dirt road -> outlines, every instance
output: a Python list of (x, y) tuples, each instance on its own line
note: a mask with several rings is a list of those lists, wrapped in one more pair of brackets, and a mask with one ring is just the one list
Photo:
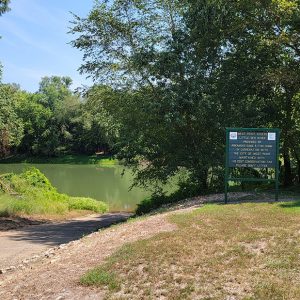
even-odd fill
[(79, 218), (69, 221), (47, 224), (28, 226), (22, 229), (0, 232), (0, 270), (11, 266), (15, 266), (22, 263), (26, 259), (31, 258), (52, 247), (67, 243), (79, 239), (85, 235), (96, 231), (100, 228), (103, 228), (125, 220), (131, 215), (126, 213), (118, 213), (116, 214), (94, 215)]
[(95, 299), (100, 300), (104, 295), (104, 289), (91, 289), (83, 287), (78, 284), (79, 277), (90, 269), (100, 264), (110, 255), (123, 245), (141, 239), (145, 239), (162, 232), (167, 232), (176, 229), (175, 225), (168, 222), (165, 214), (163, 215), (156, 215), (148, 218), (126, 223), (121, 226), (114, 227), (98, 232), (93, 233), (79, 240), (68, 244), (64, 247), (56, 250), (53, 256), (49, 258), (44, 258), (24, 269), (18, 270), (0, 275), (0, 300), (7, 300), (18, 299), (39, 300), (67, 299), (70, 300)]

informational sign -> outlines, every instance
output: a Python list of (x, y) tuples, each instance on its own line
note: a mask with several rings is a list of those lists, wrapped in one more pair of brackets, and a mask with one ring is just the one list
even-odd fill
[(229, 167), (244, 168), (275, 168), (277, 163), (277, 153), (276, 149), (277, 145), (276, 140), (277, 134), (276, 132), (254, 131), (230, 131), (229, 134)]
[[(275, 182), (276, 186), (276, 192), (275, 199), (278, 200), (279, 178), (279, 147), (280, 131), (279, 129), (255, 128), (226, 128), (226, 155), (225, 178), (225, 203), (227, 203), (228, 182), (233, 181), (256, 181)], [(233, 167), (238, 169), (245, 168), (271, 168), (275, 170), (275, 178), (237, 178), (230, 176), (230, 171)]]

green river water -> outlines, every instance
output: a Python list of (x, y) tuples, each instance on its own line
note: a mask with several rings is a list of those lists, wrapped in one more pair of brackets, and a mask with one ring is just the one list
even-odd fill
[(130, 171), (127, 169), (122, 177), (123, 166), (118, 166), (102, 167), (94, 165), (83, 165), (53, 164), (0, 164), (0, 173), (7, 173), (9, 172), (20, 173), (27, 167), (33, 166), (39, 169), (44, 173), (59, 192), (68, 194), (72, 196), (80, 196), (89, 197), (106, 202), (109, 206), (110, 212), (123, 211), (134, 211), (138, 203), (140, 203), (149, 193), (139, 188), (135, 188), (129, 191), (129, 188), (132, 183), (133, 177)]

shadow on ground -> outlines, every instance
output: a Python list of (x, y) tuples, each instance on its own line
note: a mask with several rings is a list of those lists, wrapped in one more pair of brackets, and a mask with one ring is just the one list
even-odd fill
[(114, 214), (108, 214), (94, 217), (90, 219), (86, 220), (77, 220), (65, 222), (66, 223), (46, 224), (40, 225), (27, 227), (16, 231), (8, 237), (10, 240), (17, 241), (21, 241), (25, 242), (42, 244), (52, 246), (54, 246), (70, 242), (81, 238), (85, 235), (89, 234), (103, 228), (111, 226), (111, 225), (126, 221), (131, 215), (127, 213), (116, 213)]

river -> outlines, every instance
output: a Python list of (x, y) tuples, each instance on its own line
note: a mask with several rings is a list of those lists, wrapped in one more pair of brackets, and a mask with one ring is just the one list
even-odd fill
[(76, 196), (89, 197), (106, 202), (109, 206), (110, 212), (124, 211), (133, 212), (138, 204), (146, 197), (150, 194), (141, 188), (135, 188), (129, 191), (129, 188), (133, 181), (133, 174), (127, 169), (122, 177), (123, 166), (117, 166), (102, 167), (94, 165), (81, 165), (59, 164), (0, 164), (0, 173), (7, 173), (11, 172), (18, 173), (22, 172), (25, 168), (33, 166), (41, 170), (60, 193), (65, 193), (72, 196)]

